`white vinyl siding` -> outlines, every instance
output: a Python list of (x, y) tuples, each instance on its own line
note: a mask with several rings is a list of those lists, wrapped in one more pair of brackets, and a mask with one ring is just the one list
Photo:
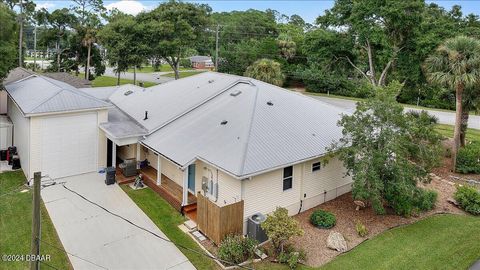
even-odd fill
[(214, 201), (217, 205), (222, 206), (231, 204), (237, 202), (241, 200), (241, 180), (236, 179), (222, 171), (201, 161), (196, 161), (196, 190), (197, 192), (202, 190), (202, 178), (205, 177), (210, 182), (211, 180), (213, 185), (217, 184), (218, 192), (218, 199), (214, 195), (216, 194), (207, 194), (207, 197)]
[(13, 130), (13, 143), (17, 148), (18, 154), (20, 158), (22, 169), (27, 178), (28, 179), (34, 175), (30, 175), (30, 144), (29, 140), (30, 134), (30, 119), (25, 117), (14, 102), (8, 96), (8, 114), (14, 125)]

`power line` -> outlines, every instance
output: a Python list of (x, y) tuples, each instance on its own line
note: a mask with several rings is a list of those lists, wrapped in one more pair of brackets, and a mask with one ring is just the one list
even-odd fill
[(71, 253), (62, 248), (58, 247), (57, 246), (50, 243), (44, 241), (39, 238), (37, 238), (38, 241), (51, 247), (55, 249), (63, 252), (67, 254), (72, 256), (89, 263), (93, 265), (97, 266), (101, 268), (106, 269), (108, 270), (109, 269), (105, 267), (89, 260), (81, 257), (77, 255)]
[(0, 195), (0, 198), (14, 193), (21, 189), (22, 188), (30, 189), (29, 188), (29, 187), (24, 186), (26, 185), (22, 185), (20, 186), (19, 186), (11, 190)]
[(209, 258), (215, 260), (216, 260), (229, 265), (233, 265), (245, 269), (254, 270), (254, 268), (244, 266), (224, 260), (200, 251), (190, 248), (174, 242), (167, 238), (165, 238), (152, 231), (149, 230), (137, 224), (122, 216), (112, 212), (106, 208), (97, 203), (90, 200), (82, 195), (71, 189), (67, 187), (63, 183), (63, 187), (67, 190), (83, 199), (84, 200), (102, 209), (108, 213), (119, 218), (136, 227), (162, 240), (173, 244), (178, 247), (195, 253)]
[(49, 267), (53, 269), (60, 270), (60, 269), (43, 261), (39, 261), (40, 263)]

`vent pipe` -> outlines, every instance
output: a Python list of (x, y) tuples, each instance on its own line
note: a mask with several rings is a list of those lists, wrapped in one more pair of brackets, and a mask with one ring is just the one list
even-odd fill
[(148, 111), (145, 111), (145, 116), (143, 120), (147, 120), (148, 118)]

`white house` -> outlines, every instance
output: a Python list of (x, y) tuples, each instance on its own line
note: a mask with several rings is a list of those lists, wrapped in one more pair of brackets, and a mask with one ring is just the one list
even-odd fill
[(9, 114), (14, 124), (14, 143), (18, 147), (25, 173), (29, 176), (36, 170), (58, 177), (92, 171), (106, 165), (116, 165), (118, 161), (127, 159), (148, 160), (151, 165), (141, 170), (153, 188), (180, 210), (195, 209), (197, 193), (202, 193), (218, 206), (224, 206), (244, 200), (243, 221), (256, 212), (267, 214), (279, 206), (286, 207), (292, 215), (310, 208), (350, 191), (352, 179), (344, 175), (345, 169), (342, 163), (334, 157), (326, 163), (327, 147), (342, 135), (337, 123), (342, 112), (337, 108), (309, 97), (250, 78), (210, 72), (205, 73), (147, 88), (130, 85), (96, 88), (73, 89), (51, 79), (37, 75), (6, 85), (9, 96)]

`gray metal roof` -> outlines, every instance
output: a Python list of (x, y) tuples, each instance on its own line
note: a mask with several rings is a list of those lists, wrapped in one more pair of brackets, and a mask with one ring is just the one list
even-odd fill
[[(170, 81), (165, 83), (147, 88), (133, 87), (126, 87), (113, 92), (109, 98), (110, 102), (136, 121), (142, 126), (146, 128), (149, 134), (180, 116), (195, 108), (224, 90), (239, 79), (238, 77), (230, 76), (222, 76), (216, 73), (209, 72), (205, 72), (200, 74), (192, 76), (179, 80)], [(146, 111), (148, 111), (148, 119), (144, 120)]]
[[(166, 125), (141, 142), (184, 167), (197, 158), (213, 164), (239, 178), (246, 177), (327, 154), (326, 147), (342, 136), (342, 129), (336, 124), (344, 112), (333, 106), (306, 96), (259, 81), (242, 77), (209, 72), (209, 78), (221, 82), (225, 80), (234, 85), (229, 88), (225, 88), (215, 97)], [(169, 85), (174, 87), (175, 81)]]
[(145, 89), (142, 87), (131, 84), (123, 84), (125, 85), (115, 86), (100, 87), (90, 88), (79, 88), (78, 90), (89, 95), (101, 100), (110, 102), (110, 97), (114, 92), (119, 91), (123, 91), (123, 93), (129, 90), (134, 90), (136, 91)]
[(69, 73), (63, 72), (51, 72), (47, 73), (43, 73), (42, 75), (56, 80), (64, 82), (68, 84), (77, 88), (87, 88), (91, 87), (91, 83), (90, 81), (73, 75)]
[(24, 114), (35, 114), (57, 112), (83, 110), (102, 108), (108, 108), (110, 104), (83, 93), (79, 91), (74, 87), (66, 83), (35, 74), (20, 80), (6, 84), (5, 87), (7, 92), (19, 107)]
[(192, 56), (188, 58), (191, 60), (189, 61), (194, 62), (212, 62), (212, 58), (209, 56)]
[(135, 121), (116, 107), (113, 107), (108, 110), (108, 122), (100, 124), (100, 127), (105, 131), (112, 136), (117, 139), (142, 136), (147, 134), (147, 130), (140, 125)]

